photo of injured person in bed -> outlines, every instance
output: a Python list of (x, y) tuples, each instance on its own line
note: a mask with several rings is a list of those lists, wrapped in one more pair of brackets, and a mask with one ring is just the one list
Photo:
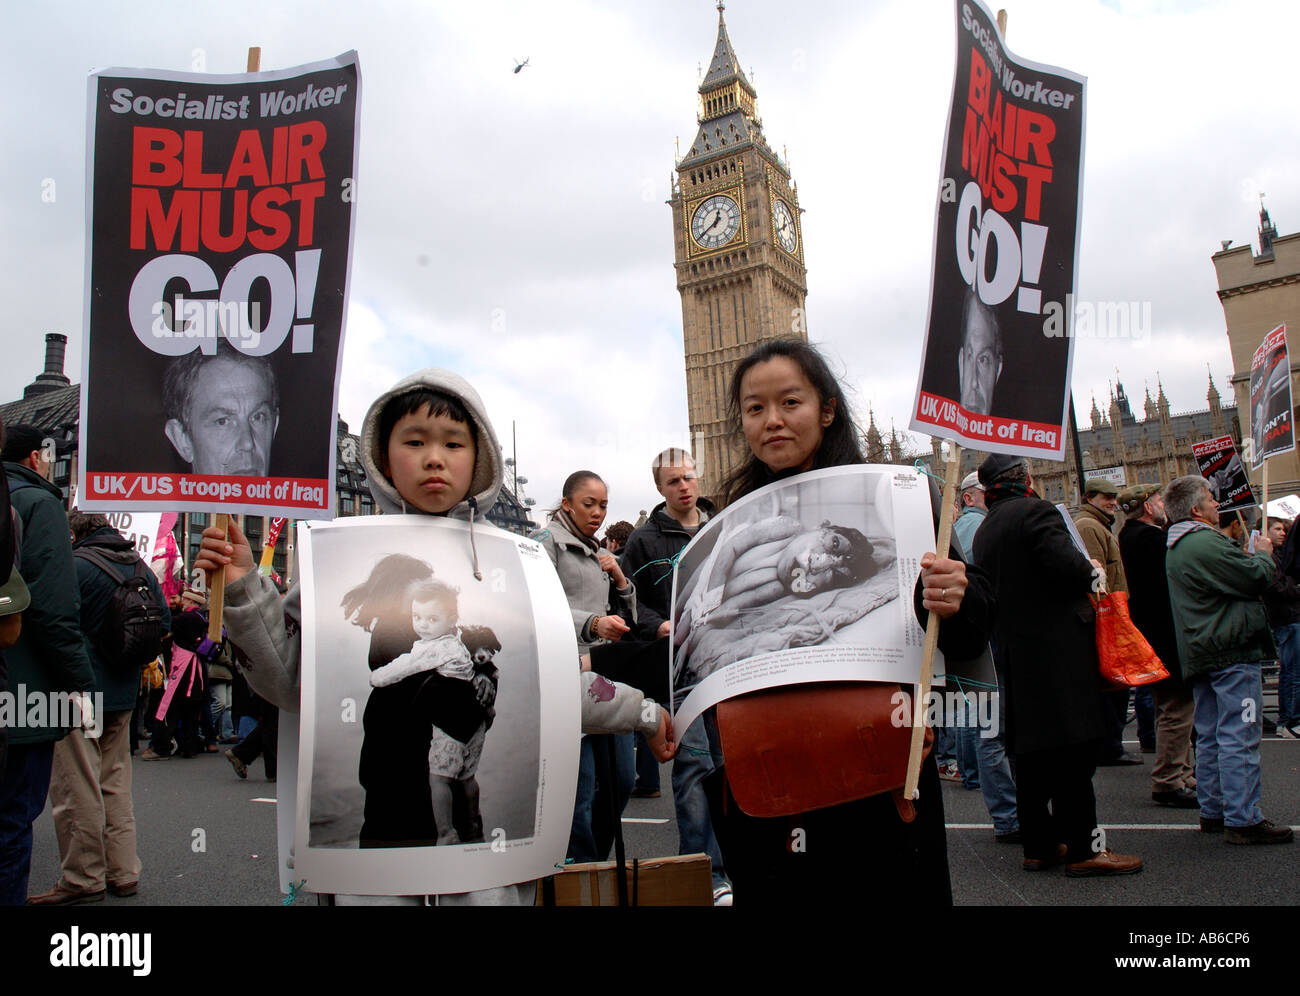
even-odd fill
[(703, 679), (730, 665), (783, 650), (826, 646), (896, 646), (902, 639), (905, 622), (874, 611), (898, 599), (900, 589), (894, 513), (894, 468), (864, 465), (772, 485), (741, 500), (710, 521), (680, 556), (673, 602), (673, 686), (677, 703)]

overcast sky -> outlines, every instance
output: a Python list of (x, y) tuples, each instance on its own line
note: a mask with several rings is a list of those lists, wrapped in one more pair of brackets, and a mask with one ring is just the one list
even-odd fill
[[(86, 73), (106, 66), (241, 72), (249, 45), (262, 45), (264, 70), (302, 64), (356, 48), (363, 78), (357, 228), (340, 405), (355, 430), (370, 400), (404, 374), (427, 365), (449, 366), (477, 385), (508, 451), (513, 419), (528, 493), (549, 506), (569, 470), (591, 468), (611, 484), (611, 522), (657, 502), (646, 468), (655, 451), (688, 441), (679, 297), (674, 280), (669, 188), (677, 136), (686, 148), (695, 132), (697, 68), (712, 56), (718, 15), (711, 0), (493, 2), (263, 3), (50, 3), (7, 12), (4, 32), (12, 87), (0, 110), (9, 151), (0, 164), (0, 204), (7, 238), (0, 287), (6, 305), (0, 399), (14, 399), (41, 368), (45, 331), (69, 334), (68, 374), (80, 380), (83, 290)], [(1174, 411), (1204, 408), (1208, 363), (1226, 397), (1231, 361), (1210, 257), (1224, 239), (1254, 241), (1261, 190), (1282, 234), (1300, 228), (1293, 71), (1286, 47), (1300, 34), (1300, 5), (1280, 2), (1062, 2), (1012, 7), (1007, 41), (1018, 56), (1080, 72), (1089, 79), (1079, 296), (1082, 300), (1150, 302), (1150, 335), (1128, 340), (1079, 340), (1073, 384), (1083, 424), (1094, 392), (1102, 406), (1117, 369), (1139, 413), (1145, 384), (1161, 376)], [(865, 420), (869, 404), (883, 430), (905, 426), (916, 383), (926, 311), (940, 153), (952, 79), (954, 17), (951, 3), (732, 0), (726, 12), (730, 38), (757, 88), (765, 135), (774, 150), (787, 149), (804, 214), (809, 336), (832, 356)], [(54, 180), (54, 203), (41, 199), (45, 180)]]

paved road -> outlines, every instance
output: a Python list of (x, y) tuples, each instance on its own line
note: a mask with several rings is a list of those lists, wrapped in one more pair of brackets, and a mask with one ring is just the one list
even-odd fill
[[(944, 783), (952, 884), (958, 905), (1219, 905), (1236, 906), (1293, 905), (1297, 900), (1300, 844), (1265, 847), (1233, 847), (1195, 830), (1196, 811), (1165, 809), (1149, 802), (1149, 754), (1144, 768), (1100, 768), (1095, 780), (1099, 814), (1113, 849), (1142, 856), (1147, 865), (1143, 874), (1113, 879), (1071, 880), (1058, 871), (1030, 875), (1020, 869), (1020, 848), (995, 843), (980, 793)], [(220, 753), (185, 761), (135, 762), (135, 797), (140, 851), (145, 867), (139, 896), (106, 905), (274, 905), (279, 903), (275, 853), (275, 785), (264, 781), (260, 760), (240, 782)], [(1300, 825), (1300, 742), (1267, 738), (1263, 744), (1264, 812), (1278, 824)], [(624, 824), (629, 856), (650, 857), (676, 853), (677, 839), (670, 797), (630, 802), (625, 818), (665, 822)], [(36, 825), (31, 890), (42, 891), (56, 880), (59, 862), (49, 808)], [(314, 903), (314, 897), (298, 897), (297, 903)], [(1161, 925), (1143, 920), (1148, 929)], [(671, 784), (664, 767), (664, 786)]]

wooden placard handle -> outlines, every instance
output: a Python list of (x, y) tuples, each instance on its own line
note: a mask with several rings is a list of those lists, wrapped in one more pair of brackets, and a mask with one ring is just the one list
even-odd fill
[[(924, 738), (926, 709), (933, 679), (933, 663), (936, 650), (940, 620), (934, 612), (929, 612), (926, 629), (920, 677), (912, 710), (912, 735), (903, 798), (911, 801), (919, 797), (918, 788)], [(957, 443), (950, 443), (951, 451), (946, 470), (936, 546), (936, 557), (946, 558), (949, 552), (962, 448)]]
[[(224, 605), (225, 567), (220, 566), (213, 573), (208, 593), (208, 606), (209, 616), (208, 639), (220, 643)], [(247, 72), (260, 72), (261, 48), (254, 46), (248, 49), (247, 60)], [(228, 538), (229, 534), (229, 515), (217, 512), (212, 523)]]
[[(224, 604), (225, 566), (221, 565), (213, 572), (208, 591), (208, 611), (209, 617), (208, 638), (214, 642), (220, 642)], [(229, 531), (229, 516), (224, 513), (218, 513), (214, 516), (213, 523), (228, 539)]]

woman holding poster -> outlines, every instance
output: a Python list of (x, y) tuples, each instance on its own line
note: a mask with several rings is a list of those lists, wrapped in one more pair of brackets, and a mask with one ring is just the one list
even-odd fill
[[(818, 695), (825, 706), (826, 724), (834, 724), (853, 685), (824, 683), (735, 696), (707, 714), (713, 748), (727, 755), (706, 782), (715, 832), (739, 903), (764, 905), (824, 900), (845, 895), (875, 895), (894, 903), (951, 904), (941, 794), (934, 758), (925, 759), (914, 816), (889, 793), (771, 819), (751, 816), (740, 810), (728, 779), (726, 759), (737, 762), (756, 745), (739, 719), (762, 726), (764, 711), (779, 715), (786, 695)], [(763, 343), (740, 362), (731, 382), (730, 409), (734, 430), (747, 443), (752, 457), (723, 486), (728, 504), (772, 482), (817, 469), (865, 463), (841, 389), (817, 349), (797, 340), (776, 340)], [(977, 568), (968, 569), (954, 550), (949, 558), (923, 557), (918, 617), (931, 610), (941, 617), (940, 648), (955, 658), (971, 658), (984, 648), (993, 607), (987, 582)], [(783, 767), (806, 775), (772, 791), (795, 799), (806, 796), (806, 785), (798, 784), (863, 762), (848, 754), (829, 756), (806, 734), (781, 746), (793, 763)]]

